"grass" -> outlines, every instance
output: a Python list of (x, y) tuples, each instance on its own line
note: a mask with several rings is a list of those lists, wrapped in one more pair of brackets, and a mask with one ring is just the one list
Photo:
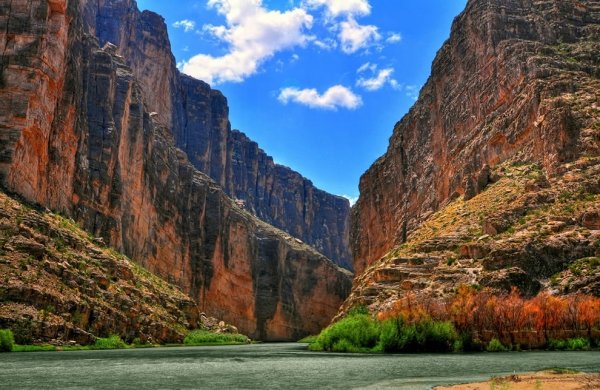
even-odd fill
[(312, 344), (316, 342), (318, 336), (316, 335), (311, 335), (304, 337), (304, 338), (297, 341), (299, 343), (305, 343)]
[(203, 345), (227, 345), (246, 344), (250, 342), (250, 340), (246, 335), (239, 334), (214, 333), (204, 330), (196, 330), (189, 333), (184, 340), (184, 345), (192, 346)]
[(237, 345), (250, 343), (250, 339), (244, 335), (238, 334), (218, 334), (203, 330), (197, 330), (189, 333), (185, 339), (183, 344), (170, 344), (166, 345), (148, 344), (144, 344), (138, 339), (131, 344), (127, 344), (117, 335), (111, 335), (106, 338), (98, 338), (94, 344), (88, 345), (76, 345), (56, 346), (47, 344), (39, 345), (13, 345), (12, 352), (38, 352), (61, 351), (103, 350), (122, 349), (136, 348), (135, 349), (166, 347), (194, 346), (209, 345)]
[(563, 375), (569, 375), (578, 374), (581, 372), (580, 371), (572, 369), (557, 367), (550, 367), (552, 368), (547, 368), (540, 371), (546, 371), (550, 372), (554, 374)]
[(51, 345), (15, 345), (12, 351), (15, 352), (37, 352), (56, 351), (58, 347)]

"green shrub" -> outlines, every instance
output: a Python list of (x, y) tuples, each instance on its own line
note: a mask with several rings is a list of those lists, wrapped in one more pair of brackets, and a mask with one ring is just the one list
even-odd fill
[(117, 335), (111, 335), (107, 338), (98, 338), (94, 344), (93, 349), (122, 349), (127, 348), (127, 344)]
[(547, 343), (547, 348), (550, 350), (565, 350), (566, 348), (566, 343), (564, 340), (550, 339)]
[(508, 351), (508, 348), (503, 345), (498, 339), (494, 338), (489, 342), (489, 343), (486, 348), (487, 353), (488, 352), (504, 352)]
[(573, 338), (566, 341), (566, 345), (567, 349), (572, 351), (577, 350), (589, 350), (590, 348), (590, 341), (584, 338)]
[(380, 329), (379, 323), (373, 319), (367, 314), (362, 314), (358, 311), (354, 311), (345, 318), (333, 324), (321, 332), (317, 338), (315, 343), (310, 346), (310, 350), (319, 350), (335, 352), (367, 352), (375, 347), (379, 341)]
[(10, 352), (13, 350), (14, 342), (14, 337), (12, 331), (8, 329), (3, 329), (5, 330), (0, 330), (0, 352)]
[(215, 333), (204, 330), (196, 330), (191, 332), (185, 337), (184, 342), (185, 345), (195, 345), (218, 344), (242, 344), (249, 343), (250, 340), (246, 336), (241, 334), (237, 334)]

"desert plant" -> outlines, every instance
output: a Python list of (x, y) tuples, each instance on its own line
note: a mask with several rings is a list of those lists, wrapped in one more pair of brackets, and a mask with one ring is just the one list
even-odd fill
[(10, 352), (13, 350), (14, 344), (14, 337), (12, 331), (8, 329), (2, 329), (4, 330), (0, 330), (0, 352)]
[(503, 345), (498, 339), (494, 338), (489, 342), (489, 343), (486, 348), (487, 353), (488, 352), (504, 352), (508, 351), (508, 348)]

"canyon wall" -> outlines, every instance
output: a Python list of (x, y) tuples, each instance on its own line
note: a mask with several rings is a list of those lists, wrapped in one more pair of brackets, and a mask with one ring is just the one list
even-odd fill
[(435, 212), (455, 199), (463, 197), (467, 200), (478, 194), (491, 181), (490, 170), (508, 159), (539, 163), (548, 175), (560, 174), (560, 165), (584, 156), (598, 156), (600, 147), (598, 113), (599, 70), (600, 2), (592, 0), (572, 1), (544, 0), (470, 0), (464, 12), (454, 20), (450, 37), (434, 59), (430, 78), (422, 89), (418, 100), (407, 115), (395, 126), (387, 152), (361, 177), (360, 188), (361, 195), (352, 215), (351, 244), (355, 260), (355, 272), (359, 274), (395, 247), (404, 243), (417, 228)]
[(227, 100), (222, 94), (203, 82), (182, 74), (176, 69), (176, 62), (172, 54), (166, 26), (162, 17), (150, 11), (139, 12), (135, 0), (87, 1), (85, 17), (87, 28), (98, 37), (101, 46), (109, 42), (117, 46), (117, 52), (131, 68), (143, 91), (149, 110), (156, 113), (155, 119), (172, 130), (177, 147), (184, 151), (193, 165), (216, 181), (229, 196), (243, 201), (246, 209), (264, 221), (304, 241), (343, 267), (352, 268), (349, 240), (349, 202), (344, 198), (332, 195), (318, 189), (307, 179), (291, 169), (278, 165), (254, 142), (240, 132), (231, 130)]
[[(155, 48), (166, 43), (161, 35), (126, 27), (135, 22), (147, 27), (164, 26), (162, 19), (151, 13), (138, 14), (133, 2), (124, 21), (108, 13), (102, 18), (89, 16), (123, 2), (113, 1), (102, 2), (55, 0), (18, 1), (2, 4), (1, 56), (0, 101), (0, 176), (3, 186), (27, 199), (71, 216), (86, 229), (162, 277), (179, 286), (196, 300), (201, 309), (238, 326), (241, 332), (262, 340), (290, 340), (318, 331), (327, 323), (349, 292), (351, 275), (307, 245), (258, 219), (229, 198), (218, 183), (196, 169), (176, 144), (177, 132), (172, 128), (177, 107), (159, 94), (170, 91), (177, 94), (180, 75), (167, 66), (161, 53), (126, 61), (127, 52), (110, 43), (103, 43), (93, 34), (95, 23), (114, 24), (117, 31), (127, 34), (137, 30), (145, 39), (138, 41), (140, 50), (149, 45)], [(157, 94), (146, 94), (149, 80), (155, 80)]]

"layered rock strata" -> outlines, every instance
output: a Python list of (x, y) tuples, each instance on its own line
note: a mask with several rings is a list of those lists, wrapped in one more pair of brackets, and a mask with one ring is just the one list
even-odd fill
[(559, 175), (558, 166), (581, 156), (597, 156), (600, 151), (598, 98), (600, 67), (600, 2), (594, 0), (574, 1), (541, 0), (470, 0), (464, 12), (453, 23), (451, 35), (434, 60), (431, 75), (411, 110), (395, 127), (387, 152), (361, 178), (361, 196), (353, 211), (351, 237), (356, 273), (360, 273), (396, 246), (402, 244), (431, 214), (458, 197), (472, 198), (490, 181), (489, 170), (512, 158), (539, 163), (549, 175)]
[(97, 36), (102, 46), (110, 42), (116, 46), (116, 52), (132, 70), (142, 89), (149, 110), (156, 113), (155, 119), (170, 129), (174, 136), (176, 146), (186, 153), (192, 165), (209, 176), (219, 184), (228, 195), (242, 201), (246, 209), (264, 221), (304, 241), (343, 267), (352, 268), (349, 240), (349, 202), (344, 198), (332, 195), (318, 189), (307, 179), (291, 169), (278, 165), (254, 142), (240, 132), (231, 130), (227, 100), (221, 92), (212, 89), (208, 84), (182, 74), (177, 70), (163, 18), (150, 11), (139, 12), (135, 0), (87, 1), (85, 16), (88, 31)]
[[(194, 168), (183, 151), (176, 147), (170, 120), (164, 120), (169, 111), (150, 111), (159, 98), (150, 94), (146, 97), (142, 80), (157, 79), (156, 84), (167, 88), (169, 77), (156, 62), (148, 61), (148, 68), (130, 67), (115, 45), (107, 43), (103, 47), (91, 31), (93, 10), (109, 9), (120, 1), (101, 2), (53, 0), (3, 2), (4, 28), (0, 33), (2, 49), (0, 121), (0, 178), (6, 187), (27, 199), (71, 216), (87, 230), (142, 264), (148, 269), (180, 287), (199, 303), (201, 309), (238, 326), (244, 334), (264, 340), (288, 340), (319, 331), (329, 320), (349, 292), (351, 275), (305, 244), (263, 222), (236, 205), (216, 182)], [(153, 23), (158, 16), (145, 12), (146, 17), (137, 21), (145, 25)], [(119, 19), (106, 16), (103, 23), (122, 23)], [(141, 48), (155, 35), (141, 33), (149, 39), (138, 41)], [(130, 8), (135, 20), (138, 9)]]

